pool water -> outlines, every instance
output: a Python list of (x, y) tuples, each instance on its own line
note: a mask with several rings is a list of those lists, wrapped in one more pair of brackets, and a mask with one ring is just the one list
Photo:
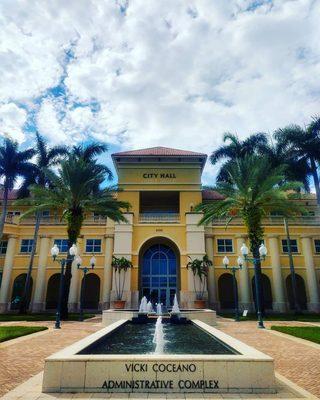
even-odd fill
[[(135, 324), (131, 322), (126, 323), (83, 350), (79, 354), (152, 354), (155, 350), (155, 345), (153, 342), (153, 338), (155, 330), (155, 324), (151, 322), (143, 324)], [(219, 354), (238, 354), (236, 351), (192, 323), (179, 325), (164, 322), (163, 327), (165, 344), (163, 354), (202, 354), (206, 355)]]

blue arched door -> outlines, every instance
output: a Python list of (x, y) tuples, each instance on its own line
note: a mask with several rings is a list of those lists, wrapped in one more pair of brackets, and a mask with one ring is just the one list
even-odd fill
[(173, 302), (174, 294), (177, 293), (177, 257), (172, 248), (164, 244), (155, 244), (148, 248), (144, 253), (142, 257), (141, 289), (142, 296), (146, 296), (153, 304), (161, 302), (160, 303), (167, 307), (171, 306)]

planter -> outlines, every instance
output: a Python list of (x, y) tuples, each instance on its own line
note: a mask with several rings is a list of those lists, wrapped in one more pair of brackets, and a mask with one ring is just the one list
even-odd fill
[(115, 300), (113, 306), (114, 304), (114, 308), (117, 309), (124, 309), (126, 301), (122, 300)]
[(195, 300), (194, 303), (194, 307), (197, 309), (204, 309), (206, 306), (206, 300)]

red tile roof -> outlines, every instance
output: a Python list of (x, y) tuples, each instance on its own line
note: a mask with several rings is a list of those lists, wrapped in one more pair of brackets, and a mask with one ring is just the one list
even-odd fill
[(132, 157), (139, 156), (187, 156), (206, 157), (207, 155), (203, 153), (198, 153), (196, 152), (177, 149), (170, 148), (159, 146), (160, 147), (155, 147), (143, 149), (114, 153), (113, 156), (134, 156)]
[(224, 196), (217, 192), (213, 190), (204, 189), (203, 191), (202, 189), (202, 200), (220, 200), (224, 199)]

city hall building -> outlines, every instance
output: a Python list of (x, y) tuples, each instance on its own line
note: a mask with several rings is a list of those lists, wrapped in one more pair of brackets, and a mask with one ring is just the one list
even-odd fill
[[(119, 186), (122, 190), (118, 196), (132, 205), (126, 214), (127, 223), (117, 223), (96, 215), (87, 215), (77, 244), (84, 265), (88, 265), (93, 253), (97, 260), (95, 268), (88, 272), (84, 294), (84, 307), (91, 310), (111, 308), (115, 299), (115, 291), (112, 266), (112, 256), (129, 258), (134, 267), (127, 271), (123, 298), (126, 302), (126, 308), (137, 308), (142, 295), (170, 307), (176, 292), (182, 307), (192, 308), (196, 297), (194, 289), (192, 272), (185, 267), (190, 259), (202, 258), (206, 253), (214, 265), (209, 269), (207, 290), (205, 294), (208, 307), (219, 310), (231, 310), (234, 305), (232, 275), (223, 265), (223, 259), (227, 254), (231, 265), (236, 265), (242, 243), (248, 243), (246, 230), (241, 221), (234, 219), (226, 229), (226, 220), (213, 220), (209, 226), (198, 226), (201, 215), (193, 211), (195, 206), (203, 201), (214, 202), (222, 198), (219, 193), (202, 189), (201, 176), (207, 158), (206, 154), (160, 147), (116, 153), (112, 157), (117, 173)], [(24, 211), (23, 206), (14, 206), (15, 192), (10, 193), (10, 204), (0, 248), (0, 267), (1, 275), (0, 308), (2, 313), (16, 309), (23, 290), (33, 241), (34, 219), (19, 219), (19, 215)], [(290, 221), (291, 246), (296, 274), (298, 294), (301, 307), (310, 311), (319, 311), (320, 243), (320, 219), (315, 197), (311, 195), (303, 201), (310, 214)], [(63, 257), (67, 251), (66, 225), (61, 220), (60, 215), (52, 210), (45, 210), (43, 214), (33, 267), (30, 297), (30, 309), (35, 312), (55, 309), (57, 305), (60, 271), (60, 265), (52, 260), (50, 249), (56, 242)], [(286, 234), (281, 216), (271, 215), (264, 220), (265, 244), (268, 249), (268, 255), (262, 265), (262, 279), (265, 309), (283, 313), (291, 308), (293, 301)], [(237, 274), (239, 304), (242, 309), (254, 310), (254, 271), (252, 265), (245, 265)], [(69, 301), (70, 309), (77, 310), (80, 302), (82, 273), (73, 264)]]

